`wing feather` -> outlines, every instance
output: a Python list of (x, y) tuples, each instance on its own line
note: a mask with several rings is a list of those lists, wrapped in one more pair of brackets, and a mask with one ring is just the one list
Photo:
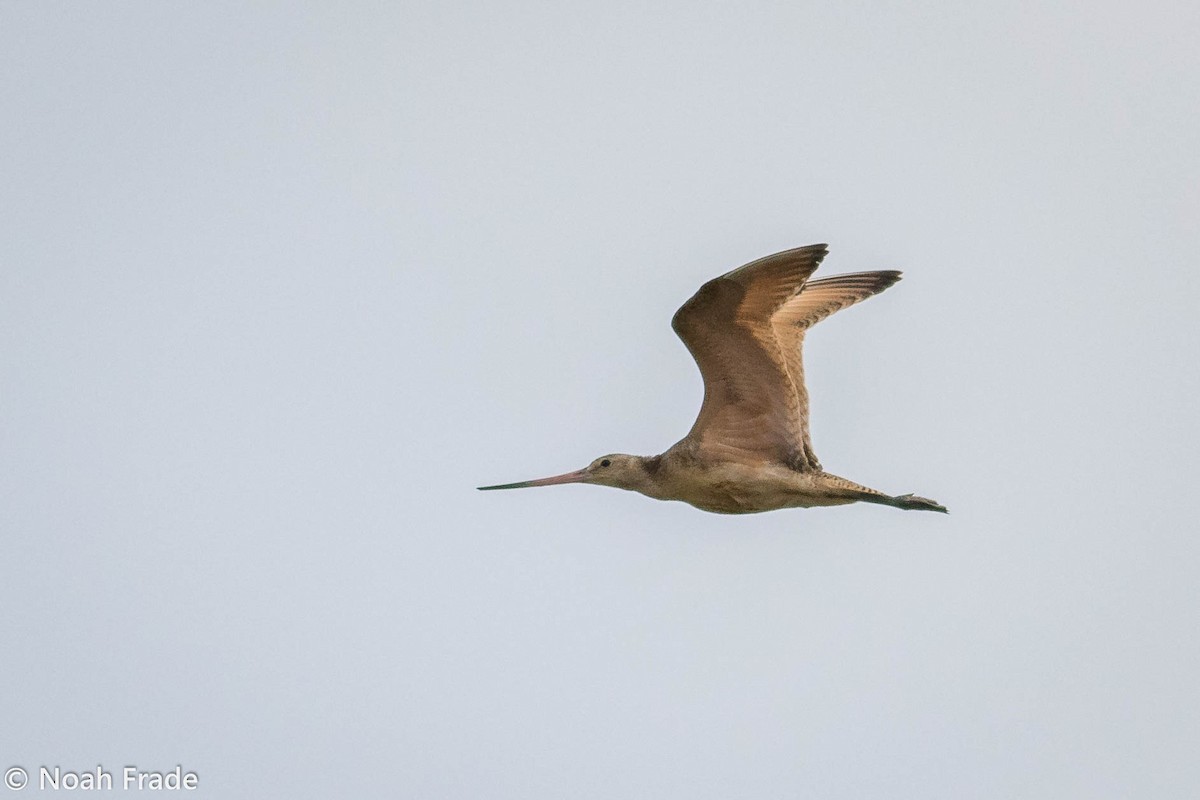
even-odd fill
[(807, 282), (801, 291), (780, 307), (771, 318), (771, 326), (784, 360), (784, 366), (797, 396), (796, 405), (801, 411), (794, 424), (799, 446), (793, 465), (798, 469), (816, 471), (822, 469), (811, 442), (809, 418), (809, 401), (805, 382), (802, 353), (804, 337), (808, 328), (832, 314), (882, 291), (895, 284), (902, 276), (897, 270), (846, 274)]
[(797, 421), (805, 414), (770, 322), (772, 315), (797, 294), (828, 251), (823, 244), (789, 250), (751, 262), (703, 285), (677, 312), (671, 324), (698, 363), (706, 388), (700, 413), (688, 436), (703, 450), (720, 450), (723, 457), (796, 463), (803, 452)]
[(831, 314), (886, 289), (900, 279), (896, 271), (854, 273), (811, 281), (807, 280), (827, 253), (826, 245), (817, 244), (781, 252), (751, 262), (704, 284), (676, 313), (671, 324), (697, 362), (704, 382), (704, 398), (698, 417), (684, 442), (719, 459), (781, 462), (801, 471), (821, 469), (810, 442), (807, 396), (801, 352), (805, 330)]

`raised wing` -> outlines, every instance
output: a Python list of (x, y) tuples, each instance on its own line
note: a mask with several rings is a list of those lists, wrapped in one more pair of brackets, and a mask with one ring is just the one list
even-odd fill
[(808, 403), (800, 351), (805, 329), (826, 316), (894, 284), (900, 273), (860, 273), (805, 283), (827, 253), (827, 245), (819, 244), (781, 252), (750, 263), (706, 283), (677, 312), (671, 324), (698, 363), (706, 387), (701, 411), (687, 438), (696, 447), (720, 457), (740, 460), (781, 462), (801, 471), (821, 468), (813, 452), (808, 431)]
[(785, 369), (797, 394), (796, 407), (801, 410), (796, 423), (799, 433), (800, 453), (794, 464), (796, 468), (806, 470), (820, 470), (821, 466), (812, 447), (809, 424), (808, 399), (804, 376), (802, 349), (804, 336), (808, 328), (837, 311), (854, 304), (886, 289), (900, 280), (901, 273), (897, 271), (880, 271), (848, 274), (807, 282), (799, 293), (788, 300), (772, 315), (770, 323), (783, 358)]
[(721, 457), (744, 460), (773, 461), (798, 465), (803, 453), (799, 420), (805, 414), (770, 323), (771, 315), (797, 293), (827, 253), (827, 246), (819, 244), (778, 253), (752, 262), (704, 284), (676, 313), (671, 324), (698, 364), (704, 383), (704, 398), (700, 413), (687, 437), (698, 447)]

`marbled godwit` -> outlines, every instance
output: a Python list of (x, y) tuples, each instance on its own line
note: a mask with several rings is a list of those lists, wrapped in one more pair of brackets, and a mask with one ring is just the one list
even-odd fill
[(806, 330), (829, 315), (886, 289), (901, 279), (898, 271), (861, 272), (808, 281), (828, 251), (824, 243), (785, 251), (751, 262), (704, 284), (676, 313), (671, 324), (691, 353), (703, 375), (704, 399), (697, 419), (686, 437), (658, 456), (604, 455), (583, 469), (549, 478), (479, 488), (487, 491), (571, 483), (592, 483), (640, 492), (655, 499), (683, 501), (705, 511), (733, 514), (761, 512), (783, 508), (839, 505), (862, 501), (907, 509), (947, 512), (940, 503), (910, 494), (892, 496), (823, 471), (811, 445), (801, 349)]

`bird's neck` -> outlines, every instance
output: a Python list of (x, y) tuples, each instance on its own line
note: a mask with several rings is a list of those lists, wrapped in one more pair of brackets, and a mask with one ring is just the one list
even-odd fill
[(663, 455), (654, 456), (638, 456), (640, 468), (628, 486), (622, 487), (658, 499), (662, 499), (662, 477)]

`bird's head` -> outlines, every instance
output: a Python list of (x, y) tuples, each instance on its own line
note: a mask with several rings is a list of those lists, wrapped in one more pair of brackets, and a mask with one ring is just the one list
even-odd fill
[(583, 469), (551, 477), (508, 484), (478, 487), (482, 490), (513, 489), (572, 483), (590, 483), (637, 491), (642, 491), (649, 478), (645, 457), (623, 454), (609, 454), (596, 459)]

